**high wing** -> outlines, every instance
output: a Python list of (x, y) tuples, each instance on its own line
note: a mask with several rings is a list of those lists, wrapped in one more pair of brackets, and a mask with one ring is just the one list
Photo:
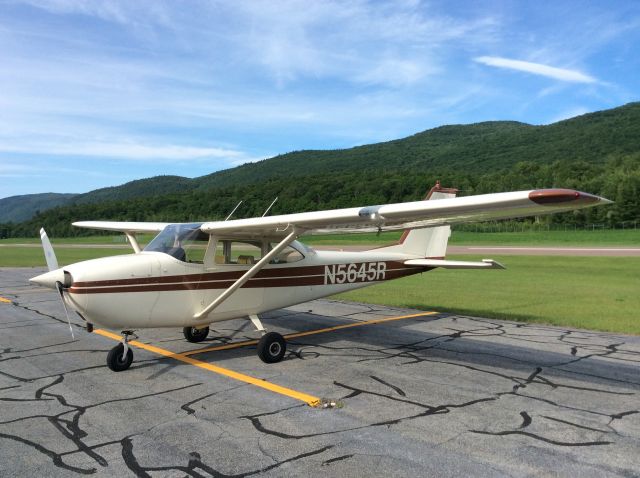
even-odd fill
[(125, 234), (131, 246), (136, 253), (140, 253), (142, 249), (136, 237), (136, 233), (158, 233), (172, 223), (146, 222), (125, 222), (103, 221), (78, 221), (71, 224), (77, 227), (121, 232)]
[(116, 231), (126, 233), (132, 233), (159, 232), (172, 223), (148, 222), (125, 222), (103, 221), (79, 221), (72, 224), (74, 226), (83, 228), (103, 230)]
[(266, 217), (209, 222), (202, 224), (201, 230), (209, 234), (251, 237), (283, 237), (295, 230), (299, 234), (317, 234), (395, 230), (446, 225), (461, 223), (513, 218), (562, 212), (610, 203), (607, 199), (582, 192), (566, 189), (540, 189), (535, 190), (499, 193), (444, 199), (433, 201), (422, 201), (301, 213)]

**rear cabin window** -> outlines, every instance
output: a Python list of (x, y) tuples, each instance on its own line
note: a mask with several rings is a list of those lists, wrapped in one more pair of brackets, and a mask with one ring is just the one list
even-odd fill
[(216, 245), (215, 264), (225, 264), (254, 265), (262, 258), (262, 243), (258, 242), (251, 242), (228, 240), (219, 240)]
[[(273, 249), (277, 244), (276, 242), (265, 243), (254, 241), (220, 240), (216, 243), (215, 264), (225, 264), (254, 265), (269, 251)], [(304, 255), (292, 246), (287, 246), (268, 263), (273, 264), (279, 264), (295, 262), (304, 259)], [(268, 247), (265, 252), (262, 247)]]

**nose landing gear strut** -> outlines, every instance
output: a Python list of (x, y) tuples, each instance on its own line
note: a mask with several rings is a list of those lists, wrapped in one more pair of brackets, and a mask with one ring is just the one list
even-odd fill
[(131, 331), (122, 331), (122, 335), (123, 337), (122, 342), (110, 350), (107, 356), (107, 365), (112, 371), (117, 372), (127, 370), (130, 366), (133, 360), (133, 352), (128, 345), (129, 336), (138, 337)]

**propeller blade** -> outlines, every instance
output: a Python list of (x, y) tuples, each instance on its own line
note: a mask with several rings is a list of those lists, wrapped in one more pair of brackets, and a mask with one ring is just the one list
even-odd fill
[(41, 228), (40, 232), (41, 240), (47, 264), (49, 271), (55, 270), (59, 268), (57, 260), (55, 253), (44, 228)]
[(75, 339), (72, 327), (70, 320), (70, 318), (66, 304), (64, 300), (64, 290), (62, 285), (60, 282), (56, 282), (56, 286), (60, 296), (66, 316), (72, 338), (72, 340), (76, 340)]

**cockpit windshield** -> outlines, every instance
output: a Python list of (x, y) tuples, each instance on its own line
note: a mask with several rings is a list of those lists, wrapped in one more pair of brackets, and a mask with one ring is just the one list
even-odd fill
[(200, 230), (201, 223), (191, 223), (189, 224), (173, 224), (168, 226), (155, 237), (144, 249), (144, 251), (160, 252), (168, 254), (183, 262), (202, 262), (209, 238), (208, 234), (204, 233)]

